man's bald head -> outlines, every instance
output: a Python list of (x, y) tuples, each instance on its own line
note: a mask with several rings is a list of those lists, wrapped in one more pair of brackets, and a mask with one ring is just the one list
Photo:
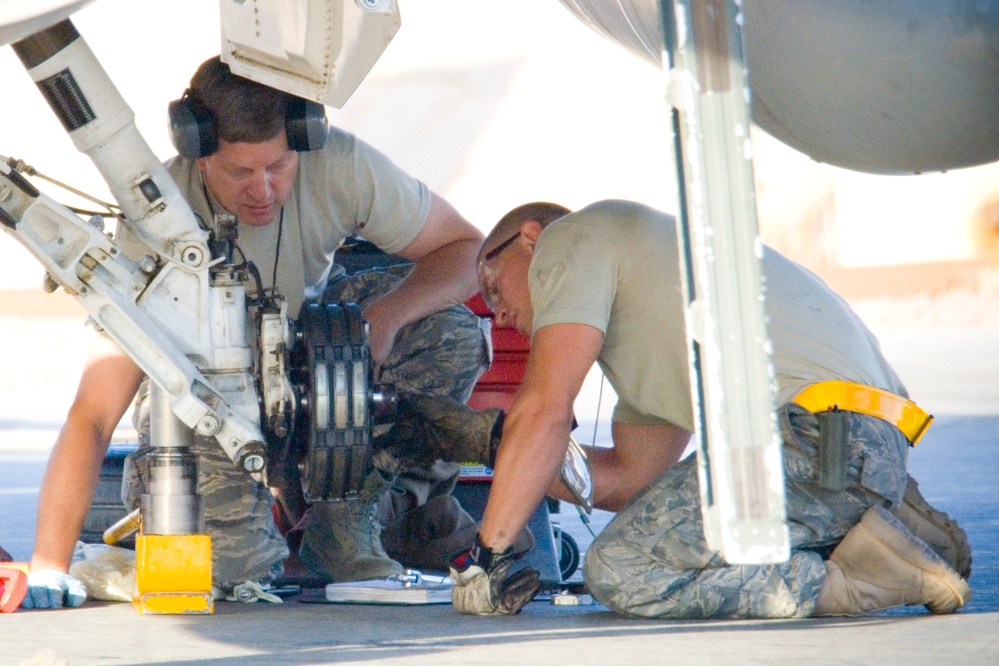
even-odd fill
[(481, 261), (487, 254), (517, 233), (522, 223), (529, 220), (538, 222), (542, 229), (561, 217), (572, 212), (571, 210), (558, 204), (547, 202), (532, 202), (516, 207), (504, 215), (487, 236), (478, 255), (478, 260)]

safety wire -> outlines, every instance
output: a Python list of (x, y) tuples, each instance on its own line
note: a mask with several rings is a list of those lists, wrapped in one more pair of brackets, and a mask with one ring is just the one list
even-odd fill
[(0, 154), (0, 161), (8, 165), (11, 169), (28, 176), (40, 178), (77, 196), (103, 207), (105, 211), (92, 211), (69, 206), (64, 206), (75, 214), (104, 217), (110, 216), (120, 220), (122, 217), (119, 205), (106, 202), (64, 183), (46, 175), (19, 158), (9, 157)]

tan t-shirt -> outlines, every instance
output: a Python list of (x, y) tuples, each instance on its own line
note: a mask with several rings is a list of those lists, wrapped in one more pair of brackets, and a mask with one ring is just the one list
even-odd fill
[[(320, 298), (334, 268), (334, 252), (351, 235), (360, 235), (388, 253), (396, 253), (409, 245), (421, 230), (429, 214), (432, 193), (425, 184), (403, 171), (381, 152), (348, 132), (332, 127), (326, 146), (320, 150), (301, 153), (298, 176), (280, 218), (263, 227), (239, 225), (237, 243), (244, 256), (258, 267), (265, 288), (271, 288), (279, 230), (281, 235), (276, 286), (287, 299), (290, 317), (295, 318), (304, 300)], [(194, 161), (176, 157), (167, 162), (167, 167), (183, 195), (207, 228), (213, 220), (212, 206), (207, 199), (202, 176)], [(120, 238), (128, 255), (133, 256), (136, 240), (125, 229)]]
[[(642, 424), (668, 422), (693, 431), (693, 418), (675, 220), (670, 216), (638, 203), (612, 200), (594, 203), (555, 222), (543, 231), (536, 246), (529, 273), (534, 331), (555, 323), (584, 323), (602, 330), (605, 339), (597, 361), (619, 396), (613, 420)], [(880, 353), (877, 341), (846, 304), (815, 275), (767, 247), (763, 259), (768, 330), (774, 349), (778, 404), (784, 404), (809, 384), (830, 379), (848, 380), (882, 388), (906, 396), (904, 387)]]

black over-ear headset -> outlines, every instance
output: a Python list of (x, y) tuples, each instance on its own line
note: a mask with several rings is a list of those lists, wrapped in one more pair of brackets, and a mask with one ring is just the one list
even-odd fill
[[(210, 155), (218, 150), (219, 142), (214, 114), (187, 90), (180, 98), (169, 103), (168, 110), (170, 135), (173, 144), (181, 156), (188, 159), (196, 159)], [(296, 151), (309, 151), (324, 147), (328, 134), (328, 123), (323, 105), (303, 98), (291, 96), (286, 110), (285, 125), (289, 148)]]

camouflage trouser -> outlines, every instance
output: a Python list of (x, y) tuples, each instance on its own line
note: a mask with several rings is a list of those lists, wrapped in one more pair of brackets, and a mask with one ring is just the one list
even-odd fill
[(883, 420), (855, 413), (847, 413), (850, 445), (847, 489), (833, 492), (818, 485), (817, 418), (796, 405), (788, 404), (780, 412), (789, 529), (792, 549), (789, 562), (769, 565), (730, 565), (708, 548), (704, 538), (696, 457), (688, 457), (647, 486), (609, 523), (586, 552), (583, 578), (596, 599), (611, 609), (627, 615), (676, 619), (811, 617), (826, 573), (823, 554), (838, 542), (873, 504), (888, 507), (901, 503), (905, 488), (908, 444), (901, 432)]
[[(399, 332), (390, 355), (383, 364), (377, 382), (395, 384), (397, 391), (450, 397), (463, 403), (467, 401), (479, 376), (487, 369), (490, 361), (487, 341), (489, 337), (488, 320), (480, 319), (465, 306), (459, 304), (444, 309), (403, 327)], [(352, 301), (364, 308), (370, 301), (393, 290), (410, 270), (409, 266), (394, 266), (341, 277), (331, 281), (323, 296), (324, 302)]]
[[(199, 455), (199, 489), (204, 498), (206, 531), (213, 539), (213, 581), (217, 588), (227, 589), (248, 580), (269, 582), (281, 574), (283, 562), (289, 554), (287, 544), (274, 524), (271, 510), (273, 498), (269, 490), (238, 469), (214, 440), (196, 437), (194, 447)], [(401, 329), (377, 381), (395, 383), (397, 390), (449, 396), (464, 402), (470, 396), (475, 383), (489, 363), (487, 332), (479, 318), (463, 305), (456, 305), (425, 317)], [(408, 269), (403, 266), (339, 277), (331, 283), (323, 296), (325, 301), (353, 301), (363, 305), (372, 298), (394, 289)], [(123, 479), (122, 497), (126, 506), (137, 508), (145, 488), (145, 453), (148, 449), (149, 411), (146, 391), (140, 390), (133, 413), (136, 428), (140, 436), (140, 449), (129, 456)], [(424, 477), (411, 480), (416, 487), (440, 485), (440, 477), (457, 476), (458, 468), (439, 470), (440, 462)], [(416, 493), (425, 502), (427, 493)]]

